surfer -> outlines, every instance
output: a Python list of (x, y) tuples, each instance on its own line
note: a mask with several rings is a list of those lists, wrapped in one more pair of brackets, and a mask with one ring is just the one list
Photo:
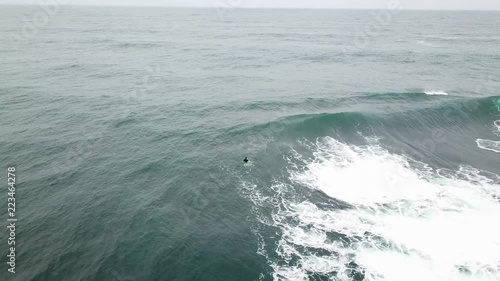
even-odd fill
[(246, 156), (243, 161), (245, 163), (249, 162), (249, 160)]

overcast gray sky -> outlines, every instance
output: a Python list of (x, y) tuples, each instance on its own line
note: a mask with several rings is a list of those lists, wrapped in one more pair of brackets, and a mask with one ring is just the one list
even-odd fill
[[(355, 1), (351, 0), (59, 0), (59, 1), (77, 5), (129, 5), (152, 6), (202, 6), (206, 7), (223, 6), (233, 6), (241, 8), (248, 7), (292, 8), (328, 8), (351, 9), (383, 9), (392, 1), (399, 1), (403, 9), (429, 9), (472, 10), (500, 10), (500, 0), (359, 0)], [(58, 0), (0, 0), (0, 4), (37, 4), (45, 2), (53, 2)]]

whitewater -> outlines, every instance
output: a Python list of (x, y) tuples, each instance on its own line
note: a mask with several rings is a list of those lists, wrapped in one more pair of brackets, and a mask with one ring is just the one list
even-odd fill
[(500, 276), (500, 228), (495, 222), (500, 210), (500, 177), (495, 174), (479, 170), (469, 166), (462, 166), (456, 171), (445, 169), (434, 170), (424, 163), (414, 161), (406, 157), (389, 153), (377, 144), (358, 146), (345, 144), (329, 137), (302, 145), (314, 148), (314, 157), (307, 159), (295, 152), (289, 164), (290, 182), (322, 193), (338, 202), (343, 208), (333, 209), (311, 200), (294, 198), (293, 187), (285, 183), (278, 182), (269, 188), (277, 192), (270, 198), (255, 197), (254, 201), (258, 206), (267, 200), (273, 205), (272, 217), (259, 222), (277, 230), (281, 238), (269, 251), (274, 251), (276, 255), (272, 258), (264, 250), (263, 255), (267, 257), (274, 270), (274, 280), (308, 280), (312, 276), (322, 276), (340, 280), (497, 280)]

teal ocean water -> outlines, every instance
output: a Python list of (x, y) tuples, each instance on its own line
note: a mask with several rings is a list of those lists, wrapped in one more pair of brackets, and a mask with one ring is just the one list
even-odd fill
[[(0, 279), (21, 281), (132, 280), (145, 281), (244, 280), (500, 280), (500, 53), (499, 12), (443, 12), (401, 11), (395, 14), (373, 11), (289, 10), (203, 9), (60, 7), (46, 18), (32, 19), (43, 9), (38, 6), (0, 6), (0, 125), (1, 201)], [(17, 255), (15, 275), (7, 272), (6, 208), (6, 168), (11, 165), (17, 166)], [(247, 155), (251, 161), (244, 165), (242, 159)]]

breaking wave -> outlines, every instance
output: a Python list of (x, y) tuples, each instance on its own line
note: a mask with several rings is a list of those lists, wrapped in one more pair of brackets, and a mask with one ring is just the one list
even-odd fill
[[(267, 257), (274, 271), (274, 280), (331, 280), (498, 280), (500, 276), (500, 229), (496, 223), (500, 208), (500, 177), (495, 174), (481, 171), (469, 166), (462, 166), (456, 171), (444, 169), (434, 170), (427, 165), (400, 155), (392, 154), (375, 143), (363, 146), (348, 145), (326, 136), (315, 143), (301, 143), (305, 147), (313, 149), (313, 157), (308, 157), (293, 150), (293, 157), (288, 158), (288, 181), (274, 182), (270, 188), (275, 192), (267, 197), (255, 189), (248, 194), (256, 206), (265, 207), (266, 203), (273, 209), (270, 219), (259, 215), (261, 223), (274, 229), (278, 237), (275, 241), (263, 241), (261, 254)], [(322, 201), (312, 195), (300, 196), (300, 188), (325, 195)]]

